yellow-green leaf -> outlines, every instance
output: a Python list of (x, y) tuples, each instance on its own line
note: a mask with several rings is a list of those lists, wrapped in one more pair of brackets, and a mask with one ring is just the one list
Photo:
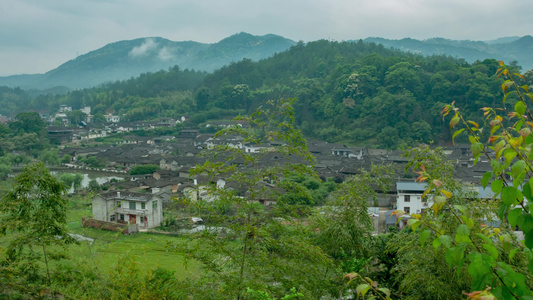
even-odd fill
[(520, 115), (524, 115), (526, 111), (526, 107), (522, 101), (518, 101), (515, 105), (515, 107), (514, 108), (516, 113)]
[(462, 205), (454, 205), (454, 207), (458, 210), (464, 215), (468, 215), (468, 210), (466, 206)]
[(454, 144), (454, 140), (456, 136), (457, 136), (465, 130), (465, 128), (461, 128), (463, 129), (458, 130), (455, 132), (454, 133), (452, 136), (452, 144)]
[(436, 196), (435, 198), (434, 196), (434, 201), (435, 201), (433, 205), (432, 204), (432, 208), (435, 214), (436, 214), (441, 210), (444, 205), (446, 201), (446, 197), (440, 196)]
[(387, 298), (390, 297), (390, 293), (391, 293), (389, 289), (387, 288), (379, 288), (378, 290), (384, 293), (387, 297)]
[(442, 189), (439, 191), (445, 196), (448, 198), (451, 198), (452, 197), (452, 193), (446, 190)]
[(457, 125), (460, 120), (461, 119), (457, 116), (456, 116), (452, 118), (449, 124), (450, 128), (452, 128), (456, 125)]
[(359, 298), (359, 294), (360, 295), (364, 298), (365, 295), (371, 287), (370, 285), (366, 284), (362, 284), (358, 286), (357, 285), (356, 292)]
[(419, 220), (415, 219), (409, 219), (407, 223), (407, 226), (410, 226), (413, 231), (416, 231), (416, 228), (421, 225), (421, 222)]
[(469, 123), (475, 126), (476, 129), (479, 129), (479, 127), (478, 123), (477, 123), (473, 121), (466, 121)]

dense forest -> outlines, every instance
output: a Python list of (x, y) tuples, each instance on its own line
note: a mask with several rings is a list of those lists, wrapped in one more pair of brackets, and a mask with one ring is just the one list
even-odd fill
[[(19, 89), (4, 88), (0, 90), (0, 114), (8, 115), (25, 110), (56, 110), (62, 103), (77, 109), (90, 105), (95, 115), (113, 112), (120, 114), (127, 121), (145, 120), (168, 116), (189, 115), (194, 123), (199, 124), (208, 120), (249, 113), (270, 99), (296, 98), (297, 124), (307, 136), (335, 142), (376, 147), (397, 148), (403, 145), (411, 145), (421, 141), (441, 143), (449, 142), (452, 138), (438, 114), (444, 105), (454, 101), (468, 116), (476, 116), (480, 108), (491, 105), (502, 95), (500, 88), (501, 82), (495, 76), (498, 65), (497, 60), (489, 59), (469, 64), (463, 60), (442, 56), (425, 57), (389, 49), (373, 43), (355, 42), (334, 42), (322, 40), (305, 44), (300, 43), (286, 51), (257, 62), (246, 59), (229, 65), (209, 74), (175, 67), (165, 71), (144, 74), (139, 77), (124, 81), (119, 81), (96, 88), (77, 90), (61, 95), (42, 95), (34, 97)], [(510, 97), (507, 104), (514, 105)], [(518, 66), (510, 65), (517, 71)]]

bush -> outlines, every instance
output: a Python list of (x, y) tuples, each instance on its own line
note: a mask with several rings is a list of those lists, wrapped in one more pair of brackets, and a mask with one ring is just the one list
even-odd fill
[(147, 165), (136, 166), (131, 169), (130, 171), (130, 175), (149, 174), (161, 168), (159, 166), (151, 164), (147, 164)]

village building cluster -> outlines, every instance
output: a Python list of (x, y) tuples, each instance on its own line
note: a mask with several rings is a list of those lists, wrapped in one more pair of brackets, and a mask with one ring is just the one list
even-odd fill
[[(297, 157), (286, 158), (274, 151), (276, 144), (263, 144), (259, 145), (247, 143), (239, 136), (230, 136), (216, 137), (212, 134), (204, 134), (195, 129), (184, 129), (177, 136), (143, 137), (133, 135), (124, 137), (122, 143), (111, 146), (105, 145), (94, 147), (68, 147), (61, 150), (60, 155), (69, 154), (74, 160), (66, 165), (75, 168), (87, 168), (78, 161), (84, 157), (94, 157), (106, 161), (106, 170), (115, 172), (126, 171), (136, 166), (145, 165), (158, 165), (160, 169), (150, 174), (131, 175), (130, 180), (118, 183), (111, 187), (109, 192), (96, 197), (93, 203), (93, 216), (100, 220), (112, 222), (126, 222), (138, 224), (140, 228), (159, 227), (162, 217), (153, 214), (163, 213), (161, 209), (155, 210), (151, 203), (161, 208), (169, 201), (171, 195), (185, 196), (192, 200), (213, 200), (207, 190), (207, 186), (213, 185), (219, 188), (233, 189), (244, 196), (246, 191), (222, 176), (209, 179), (205, 176), (190, 177), (190, 170), (199, 164), (203, 164), (207, 158), (202, 154), (218, 146), (225, 146), (240, 149), (247, 153), (262, 153), (261, 158), (253, 167), (260, 168), (276, 164), (306, 163)], [(392, 211), (398, 209), (410, 213), (420, 213), (432, 205), (431, 199), (421, 199), (425, 186), (415, 182), (415, 174), (405, 170), (407, 160), (400, 151), (354, 147), (320, 141), (310, 141), (307, 148), (316, 159), (315, 169), (322, 180), (332, 178), (337, 182), (342, 182), (348, 177), (359, 173), (361, 169), (369, 169), (372, 164), (389, 164), (394, 169), (396, 181), (385, 193), (381, 191), (377, 202), (368, 205), (384, 210), (381, 230), (397, 224), (395, 216), (389, 217)], [(480, 183), (483, 173), (490, 169), (490, 163), (483, 160), (474, 165), (468, 144), (445, 147), (446, 158), (456, 166), (456, 177), (479, 192), (479, 197), (489, 198), (493, 195), (481, 188)], [(276, 204), (276, 198), (264, 197), (260, 199), (251, 199), (267, 206)], [(140, 200), (133, 195), (153, 195), (154, 199)], [(238, 165), (243, 163), (235, 159), (232, 163)], [(275, 185), (265, 182), (270, 188), (275, 189)]]
[[(202, 132), (197, 128), (184, 128), (176, 136), (145, 137), (126, 133), (138, 130), (147, 130), (163, 127), (173, 127), (188, 120), (187, 116), (172, 118), (166, 117), (151, 121), (125, 122), (117, 115), (110, 113), (104, 115), (105, 122), (95, 122), (89, 106), (79, 109), (85, 118), (76, 124), (69, 124), (68, 114), (73, 111), (71, 107), (62, 104), (57, 113), (50, 115), (40, 115), (49, 122), (48, 131), (50, 139), (58, 143), (66, 143), (70, 145), (60, 150), (60, 156), (68, 154), (73, 160), (63, 165), (70, 168), (93, 169), (126, 173), (133, 167), (145, 165), (157, 165), (160, 169), (152, 173), (129, 176), (130, 180), (114, 184), (106, 191), (93, 199), (93, 214), (95, 219), (105, 222), (136, 224), (140, 230), (161, 226), (163, 206), (170, 201), (171, 196), (184, 196), (194, 201), (201, 199), (209, 201), (215, 200), (208, 190), (208, 186), (234, 190), (240, 195), (246, 198), (246, 189), (228, 180), (229, 174), (211, 178), (200, 175), (190, 177), (190, 170), (206, 161), (205, 152), (220, 146), (238, 149), (248, 154), (261, 154), (261, 159), (252, 166), (259, 169), (276, 164), (286, 164), (307, 163), (298, 157), (286, 157), (275, 151), (277, 143), (259, 145), (247, 142), (240, 136), (233, 135), (217, 136)], [(388, 164), (394, 171), (396, 181), (385, 191), (379, 191), (379, 198), (369, 205), (382, 223), (381, 230), (398, 224), (396, 215), (391, 216), (393, 210), (402, 210), (407, 214), (420, 213), (432, 206), (432, 199), (421, 197), (425, 189), (425, 184), (415, 182), (415, 173), (406, 169), (407, 159), (402, 156), (403, 152), (359, 147), (347, 147), (343, 145), (321, 141), (308, 141), (308, 150), (316, 158), (315, 169), (321, 179), (333, 178), (337, 183), (368, 169), (374, 164)], [(478, 198), (489, 198), (493, 196), (489, 190), (481, 188), (480, 181), (484, 173), (491, 170), (490, 161), (482, 159), (475, 165), (468, 144), (444, 147), (445, 158), (455, 165), (455, 177), (470, 186)], [(74, 146), (86, 141), (114, 133), (123, 133), (122, 141), (114, 145), (88, 146)], [(234, 126), (245, 127), (249, 126), (246, 121), (211, 121), (203, 125), (205, 129)], [(275, 205), (276, 199), (273, 193), (249, 200), (258, 202), (266, 206)], [(106, 166), (88, 166), (83, 159), (90, 158), (104, 162)], [(264, 189), (274, 191), (278, 189), (274, 183), (264, 180)], [(242, 168), (243, 162), (235, 158), (230, 162)], [(403, 222), (399, 222), (400, 227), (405, 225), (406, 217)]]

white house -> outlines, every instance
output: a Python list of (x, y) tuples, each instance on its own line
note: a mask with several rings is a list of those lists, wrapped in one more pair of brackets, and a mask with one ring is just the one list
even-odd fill
[(72, 107), (70, 107), (66, 105), (60, 105), (59, 112), (61, 113), (70, 112), (72, 111)]
[[(397, 182), (396, 185), (397, 190), (396, 209), (403, 211), (407, 214), (421, 214), (425, 210), (432, 207), (433, 203), (433, 199), (430, 197), (425, 197), (423, 200), (421, 197), (427, 187), (427, 183), (407, 182)], [(484, 188), (480, 186), (472, 186), (468, 188), (474, 193), (471, 197), (481, 199), (492, 199), (494, 195), (490, 188)], [(402, 222), (400, 222), (400, 228), (403, 228), (408, 218), (403, 218)]]
[(118, 123), (120, 121), (120, 117), (115, 115), (109, 114), (108, 114), (104, 115), (104, 116), (106, 120), (106, 122)]
[(89, 106), (85, 107), (84, 107), (79, 110), (87, 115), (90, 115), (91, 113), (91, 107)]
[(162, 217), (162, 205), (163, 195), (159, 194), (136, 193), (124, 191), (114, 191), (112, 192), (104, 193), (96, 196), (93, 200), (92, 210), (94, 219), (111, 222), (137, 224), (140, 228), (144, 229), (161, 226)]
[(244, 148), (244, 152), (249, 153), (260, 153), (266, 149), (267, 151), (271, 151), (274, 150), (274, 147), (270, 146), (272, 145), (264, 144), (259, 145), (252, 143), (247, 143), (249, 144), (245, 144), (243, 148), (242, 146), (241, 149)]
[(428, 202), (428, 197), (421, 199), (421, 197), (427, 187), (427, 183), (407, 182), (396, 182), (397, 194), (396, 209), (401, 210), (408, 214), (419, 214), (425, 209), (432, 206), (432, 202), (430, 199)]

